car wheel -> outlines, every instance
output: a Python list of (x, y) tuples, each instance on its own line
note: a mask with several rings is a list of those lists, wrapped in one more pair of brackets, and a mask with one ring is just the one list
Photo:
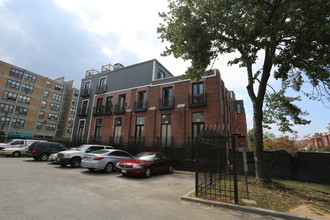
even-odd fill
[(88, 168), (89, 171), (92, 172), (94, 171), (94, 168)]
[(47, 153), (43, 153), (40, 157), (40, 160), (43, 161), (47, 161), (48, 159), (48, 154)]
[(169, 171), (167, 172), (172, 173), (173, 173), (173, 171), (174, 169), (172, 165), (169, 166)]
[(14, 152), (12, 154), (13, 157), (19, 157), (20, 156), (20, 152), (18, 151)]
[(151, 168), (147, 168), (145, 172), (145, 177), (148, 178), (151, 176), (152, 172)]
[(109, 173), (113, 172), (114, 168), (113, 164), (112, 163), (108, 163), (105, 167), (105, 171), (108, 173)]
[(77, 158), (72, 158), (70, 162), (71, 167), (74, 167), (75, 168), (79, 166), (80, 164), (80, 159), (76, 157)]

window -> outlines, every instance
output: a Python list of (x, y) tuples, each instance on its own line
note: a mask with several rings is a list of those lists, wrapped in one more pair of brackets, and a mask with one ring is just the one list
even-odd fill
[(10, 119), (11, 118), (7, 117), (0, 116), (0, 123), (3, 125), (9, 125)]
[(204, 126), (204, 114), (203, 112), (199, 112), (197, 113), (192, 113), (192, 131), (193, 143), (196, 143), (196, 138), (201, 135), (202, 135)]
[(78, 104), (78, 100), (77, 99), (73, 99), (72, 101), (72, 105), (77, 105)]
[(165, 114), (161, 116), (161, 145), (164, 146), (170, 146), (171, 144), (172, 133), (171, 116), (170, 114)]
[(36, 125), (36, 129), (40, 130), (42, 126), (42, 123), (41, 122), (37, 122)]
[(53, 99), (59, 101), (63, 100), (62, 99), (62, 95), (54, 93), (53, 95)]
[(162, 79), (166, 77), (166, 74), (160, 69), (158, 69), (157, 78), (158, 79)]
[(135, 142), (133, 143), (138, 144), (143, 144), (144, 140), (144, 117), (140, 116), (139, 116), (137, 118), (136, 116), (136, 121), (135, 138)]
[(147, 108), (147, 100), (146, 91), (141, 91), (143, 92), (139, 92), (138, 95), (137, 109), (143, 109)]
[(58, 119), (58, 115), (53, 113), (49, 113), (48, 118), (48, 119), (53, 120), (57, 121), (56, 120)]
[(126, 97), (123, 93), (123, 95), (119, 95), (117, 108), (115, 109), (116, 111), (116, 113), (124, 113), (126, 109), (124, 108), (126, 108), (126, 104), (125, 101)]
[(12, 120), (12, 124), (10, 124), (14, 127), (24, 127), (25, 123), (25, 120), (21, 119), (13, 118)]
[(25, 103), (26, 104), (30, 104), (31, 98), (27, 96), (19, 95), (18, 98), (18, 102)]
[(47, 123), (46, 126), (46, 130), (55, 130), (56, 128), (56, 124)]
[(55, 86), (55, 90), (63, 91), (64, 90), (64, 86), (62, 85), (56, 84)]
[(190, 99), (189, 97), (189, 106), (192, 107), (197, 107), (206, 106), (206, 94), (204, 92), (204, 86), (203, 82), (199, 82), (201, 83), (196, 83), (192, 84), (192, 95)]
[(40, 110), (38, 118), (39, 117), (40, 118), (44, 118), (45, 112), (41, 111)]
[(88, 107), (88, 100), (84, 100), (86, 101), (83, 101), (81, 109), (80, 115), (87, 115)]
[(114, 128), (114, 144), (120, 144), (121, 140), (121, 131), (122, 119), (121, 117), (117, 117), (116, 119), (115, 117)]
[(101, 93), (106, 91), (106, 77), (101, 78), (99, 79), (99, 83), (97, 88), (97, 92)]
[(85, 120), (80, 120), (79, 123), (77, 137), (77, 141), (79, 142), (83, 142), (83, 135), (85, 123)]
[(29, 73), (26, 73), (24, 77), (24, 79), (34, 83), (35, 82), (37, 77)]
[(114, 97), (110, 96), (106, 98), (106, 102), (105, 111), (106, 114), (111, 114), (112, 112), (112, 98)]
[(25, 115), (27, 115), (28, 110), (29, 109), (25, 108), (19, 106), (16, 106), (15, 112), (18, 114)]
[(81, 92), (81, 97), (88, 97), (90, 93), (91, 84), (90, 86), (91, 82), (90, 81), (86, 81), (88, 82), (85, 82), (84, 86)]
[(78, 90), (74, 90), (74, 96), (77, 96), (75, 97), (79, 96), (79, 91)]
[(14, 89), (19, 89), (21, 84), (22, 83), (12, 80), (8, 79), (7, 82), (6, 86)]
[(26, 92), (29, 93), (33, 93), (34, 87), (26, 84), (22, 84), (22, 89), (21, 90)]
[(14, 76), (18, 78), (22, 78), (24, 74), (24, 72), (20, 70), (13, 68), (11, 68), (10, 73), (10, 75)]
[(70, 115), (74, 116), (76, 111), (76, 109), (75, 108), (71, 108), (70, 111)]
[(49, 94), (49, 91), (45, 90), (44, 90), (43, 94), (43, 98), (48, 98)]
[(173, 107), (173, 88), (171, 87), (165, 87), (167, 88), (163, 88), (162, 99), (162, 104), (161, 102), (162, 106), (160, 106), (165, 108), (168, 107), (168, 108)]
[(0, 104), (0, 110), (1, 112), (5, 112), (6, 114), (6, 112), (10, 113), (13, 112), (14, 106), (12, 105), (1, 103)]
[(99, 98), (98, 97), (97, 102), (96, 108), (94, 113), (99, 115), (100, 114), (102, 113), (102, 108), (103, 98)]
[(51, 105), (50, 109), (53, 110), (58, 111), (60, 109), (60, 105), (55, 103), (51, 103)]
[(43, 100), (42, 102), (41, 100), (41, 108), (46, 108), (47, 102)]
[(99, 142), (101, 138), (101, 131), (102, 123), (102, 119), (96, 119), (95, 131), (94, 135), (95, 141)]
[(52, 83), (51, 81), (47, 80), (46, 83), (46, 87), (50, 88)]
[(4, 99), (15, 100), (17, 99), (17, 94), (15, 93), (5, 91), (3, 95), (3, 97)]

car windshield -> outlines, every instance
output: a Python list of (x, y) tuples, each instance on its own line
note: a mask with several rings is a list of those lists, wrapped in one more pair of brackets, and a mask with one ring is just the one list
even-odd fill
[(100, 149), (102, 150), (97, 150), (91, 153), (95, 154), (99, 154), (108, 153), (109, 151), (110, 150)]
[(151, 153), (140, 153), (136, 155), (135, 158), (135, 159), (142, 160), (146, 160), (151, 161), (155, 160), (156, 156), (155, 154)]
[(83, 145), (79, 146), (76, 150), (86, 152), (90, 146), (91, 145)]

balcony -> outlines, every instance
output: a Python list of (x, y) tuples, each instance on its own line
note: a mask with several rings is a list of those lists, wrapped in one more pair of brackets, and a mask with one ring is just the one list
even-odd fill
[(80, 92), (80, 96), (84, 98), (85, 97), (89, 97), (91, 90), (91, 88), (84, 88), (86, 89), (82, 89)]
[(103, 114), (106, 115), (111, 115), (113, 112), (113, 108), (112, 104), (109, 104), (105, 106)]
[(134, 102), (134, 106), (133, 111), (136, 112), (145, 112), (147, 110), (148, 102), (147, 100), (142, 100), (144, 101)]
[(107, 85), (105, 84), (97, 86), (96, 91), (97, 94), (104, 93), (106, 92)]
[(172, 95), (171, 97), (160, 99), (159, 100), (159, 110), (169, 110), (174, 109), (174, 98)]
[(207, 94), (205, 93), (203, 94), (195, 95), (191, 96), (189, 95), (188, 99), (189, 107), (205, 107), (207, 104)]
[(126, 110), (126, 102), (125, 105), (120, 105), (116, 104), (114, 109), (114, 113), (117, 114), (125, 114)]
[(103, 105), (98, 107), (93, 107), (93, 115), (95, 116), (99, 116), (103, 114), (104, 110), (104, 106)]
[(88, 114), (88, 108), (78, 108), (78, 116), (81, 117), (86, 117)]

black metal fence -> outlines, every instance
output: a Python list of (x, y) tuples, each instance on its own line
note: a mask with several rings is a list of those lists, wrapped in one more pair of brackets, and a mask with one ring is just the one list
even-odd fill
[(201, 197), (206, 199), (232, 201), (238, 204), (237, 178), (235, 171), (235, 160), (231, 160), (230, 158), (236, 158), (229, 155), (235, 153), (235, 147), (234, 138), (219, 137), (203, 137), (197, 138), (197, 143), (195, 149), (196, 156), (195, 173), (195, 193), (196, 197)]

